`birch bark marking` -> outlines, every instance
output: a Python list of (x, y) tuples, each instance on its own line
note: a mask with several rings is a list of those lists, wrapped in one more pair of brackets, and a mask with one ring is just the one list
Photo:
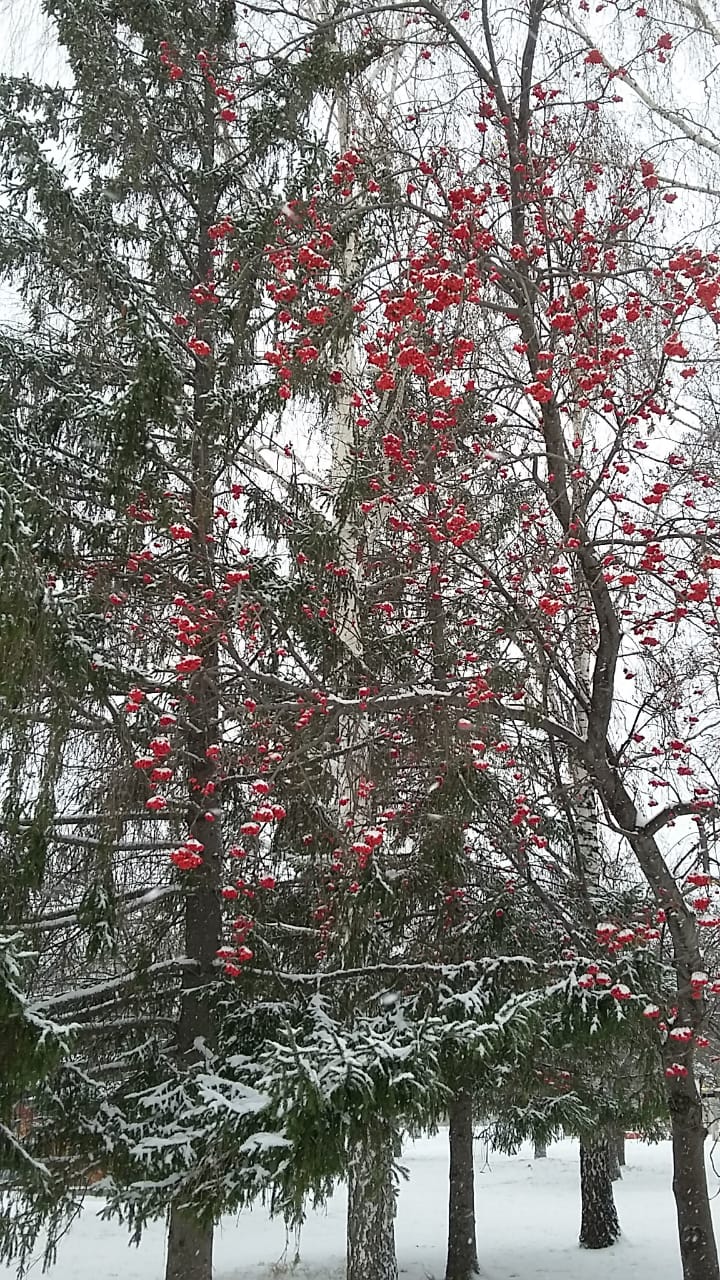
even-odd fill
[(582, 1215), (580, 1242), (582, 1247), (590, 1249), (606, 1248), (613, 1244), (621, 1232), (614, 1202), (609, 1161), (609, 1140), (605, 1134), (597, 1138), (582, 1140), (580, 1148)]
[(393, 1177), (393, 1150), (391, 1142), (368, 1142), (357, 1143), (350, 1155), (348, 1186), (347, 1253), (347, 1280), (398, 1280), (394, 1227), (396, 1207), (396, 1193)]
[[(394, 1150), (393, 1135), (379, 1130), (354, 1143), (349, 1153), (347, 1227), (347, 1280), (398, 1280), (394, 1224), (396, 1209), (396, 1190), (393, 1173)], [(344, 377), (332, 425), (332, 461), (331, 484), (334, 495), (339, 559), (348, 570), (349, 589), (337, 625), (337, 635), (348, 656), (348, 678), (353, 682), (365, 666), (361, 623), (362, 563), (360, 553), (360, 531), (355, 520), (348, 512), (346, 495), (352, 481), (355, 464), (355, 430), (352, 406), (352, 390), (357, 372), (356, 350), (351, 338), (338, 356)], [(368, 772), (367, 739), (367, 716), (341, 717), (339, 724), (339, 746), (337, 778), (338, 799), (351, 799), (350, 809), (354, 820), (370, 821), (368, 794), (361, 784)], [(338, 141), (342, 152), (350, 146), (350, 114), (349, 87), (345, 82), (337, 88)], [(356, 236), (351, 232), (343, 254), (342, 271), (344, 288), (351, 287), (357, 263)]]
[(475, 1212), (472, 1096), (469, 1090), (460, 1089), (451, 1100), (449, 1110), (449, 1133), (450, 1155), (448, 1247), (445, 1280), (471, 1280), (479, 1274), (476, 1237)]

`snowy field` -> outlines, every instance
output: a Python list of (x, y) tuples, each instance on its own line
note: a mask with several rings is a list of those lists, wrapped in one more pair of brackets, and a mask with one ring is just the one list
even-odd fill
[[(627, 1141), (628, 1165), (615, 1193), (624, 1237), (611, 1249), (592, 1254), (578, 1249), (579, 1211), (578, 1159), (575, 1144), (568, 1142), (551, 1147), (546, 1160), (533, 1162), (529, 1148), (514, 1158), (491, 1154), (488, 1167), (483, 1169), (483, 1150), (476, 1149), (476, 1173), (478, 1242), (483, 1280), (679, 1280), (680, 1270), (672, 1195), (669, 1142), (653, 1147)], [(217, 1236), (215, 1280), (341, 1280), (343, 1273), (345, 1195), (339, 1191), (325, 1212), (310, 1215), (299, 1241), (287, 1238), (282, 1223), (269, 1221), (261, 1208), (224, 1221)], [(411, 1177), (401, 1188), (397, 1227), (397, 1243), (400, 1271), (405, 1280), (443, 1280), (447, 1223), (447, 1133), (443, 1132), (410, 1145), (404, 1161)], [(87, 1209), (60, 1246), (57, 1265), (49, 1274), (52, 1280), (157, 1280), (163, 1275), (163, 1230), (159, 1224), (148, 1231), (139, 1249), (128, 1246), (121, 1228), (97, 1220), (97, 1201), (89, 1200)], [(720, 1194), (720, 1176), (709, 1167), (711, 1196)], [(15, 1270), (0, 1267), (0, 1280), (10, 1280)], [(714, 1201), (717, 1228), (720, 1235), (720, 1198)], [(40, 1278), (40, 1266), (30, 1274)]]

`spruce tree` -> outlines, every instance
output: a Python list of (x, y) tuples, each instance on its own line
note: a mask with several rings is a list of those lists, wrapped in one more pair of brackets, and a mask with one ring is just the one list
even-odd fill
[[(6, 370), (1, 408), (3, 521), (2, 624), (7, 642), (0, 726), (6, 745), (2, 885), (4, 919), (24, 932), (35, 955), (26, 998), (39, 1028), (47, 1017), (73, 1022), (72, 1054), (56, 1055), (40, 1079), (28, 1054), (26, 1087), (36, 1117), (23, 1146), (31, 1176), (18, 1210), (4, 1206), (5, 1252), (23, 1261), (41, 1224), (75, 1211), (77, 1183), (99, 1169), (113, 1203), (140, 1232), (147, 1217), (171, 1207), (167, 1275), (204, 1280), (211, 1271), (212, 1223), (225, 1201), (189, 1198), (202, 1161), (197, 1152), (168, 1180), (160, 1157), (157, 1196), (132, 1197), (139, 1165), (148, 1173), (148, 1129), (165, 1124), (164, 1103), (191, 1108), (195, 1077), (213, 1055), (223, 864), (222, 810), (233, 819), (219, 698), (227, 631), (242, 608), (242, 539), (229, 508), (244, 490), (236, 472), (245, 466), (256, 485), (255, 448), (279, 402), (251, 376), (264, 321), (259, 295), (275, 218), (296, 180), (301, 190), (321, 154), (303, 119), (328, 70), (322, 48), (299, 68), (269, 57), (261, 75), (230, 4), (58, 4), (46, 6), (73, 74), (69, 89), (5, 76), (0, 85), (3, 272), (25, 300), (27, 323), (2, 335)], [(44, 1148), (63, 1151), (50, 1176), (37, 1177)], [(22, 1092), (6, 1090), (8, 1125)], [(303, 136), (290, 166), (282, 157)]]

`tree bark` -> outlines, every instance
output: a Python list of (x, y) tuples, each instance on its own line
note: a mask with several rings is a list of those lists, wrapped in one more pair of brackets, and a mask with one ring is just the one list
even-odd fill
[(623, 1130), (619, 1130), (616, 1135), (615, 1146), (618, 1164), (622, 1169), (626, 1164), (625, 1134)]
[(174, 1204), (170, 1212), (167, 1242), (167, 1256), (165, 1280), (211, 1280), (212, 1272), (213, 1226), (204, 1227)]
[[(709, 1200), (704, 1157), (705, 1128), (695, 1074), (692, 1044), (673, 1050), (673, 1060), (686, 1071), (688, 1075), (672, 1078), (668, 1083), (668, 1100), (671, 1115), (674, 1169), (673, 1182), (684, 1280), (720, 1280), (720, 1271)], [(704, 1001), (695, 998), (690, 988), (689, 975), (706, 968), (699, 945), (697, 925), (664, 859), (651, 828), (638, 830), (638, 814), (633, 800), (616, 774), (596, 757), (595, 770), (599, 788), (614, 818), (625, 831), (641, 868), (657, 899), (665, 904), (678, 986), (678, 1024), (698, 1029), (706, 1013)]]
[(541, 1140), (535, 1140), (534, 1145), (534, 1159), (542, 1159), (547, 1157), (547, 1146), (545, 1142)]
[(470, 1280), (479, 1274), (476, 1238), (474, 1183), (472, 1094), (467, 1090), (459, 1090), (451, 1101), (449, 1111), (449, 1136), (450, 1154), (448, 1247), (445, 1280)]
[[(195, 971), (185, 972), (176, 1040), (178, 1063), (188, 1070), (215, 1041), (212, 989), (216, 976), (216, 954), (222, 940), (222, 917), (220, 891), (223, 849), (218, 766), (207, 750), (219, 742), (219, 647), (211, 630), (195, 653), (202, 656), (202, 666), (188, 681), (185, 712), (184, 742), (188, 791), (188, 831), (201, 845), (203, 862), (188, 881), (184, 918), (184, 954), (196, 962)], [(214, 509), (216, 417), (214, 365), (211, 359), (196, 359), (193, 375), (193, 408), (194, 432), (187, 476), (189, 508), (194, 533), (188, 544), (188, 573), (193, 590), (214, 588), (213, 519)], [(212, 1280), (213, 1223), (199, 1223), (181, 1197), (170, 1206), (165, 1280)], [(215, 97), (206, 81), (200, 159), (203, 174), (199, 194), (197, 281), (203, 283), (210, 278), (214, 261), (209, 230), (218, 215), (215, 171)], [(213, 319), (198, 311), (195, 328), (197, 336), (213, 344)]]
[(619, 1223), (613, 1195), (609, 1164), (609, 1144), (607, 1136), (603, 1135), (597, 1138), (584, 1138), (580, 1145), (580, 1162), (582, 1213), (580, 1240), (581, 1247), (592, 1249), (606, 1248), (614, 1244), (620, 1233)]
[(685, 1080), (675, 1080), (669, 1088), (669, 1102), (671, 1117), (674, 1173), (673, 1178), (673, 1193), (675, 1197), (683, 1275), (683, 1280), (718, 1280), (720, 1274), (708, 1194), (704, 1152), (706, 1133), (700, 1099), (693, 1076), (689, 1074)]
[(611, 1181), (615, 1182), (622, 1179), (622, 1174), (619, 1161), (617, 1147), (617, 1134), (613, 1131), (608, 1136), (608, 1164)]
[(376, 1140), (369, 1139), (355, 1145), (350, 1156), (348, 1176), (347, 1239), (347, 1280), (398, 1280), (394, 1226), (396, 1207), (396, 1190), (393, 1174), (393, 1152), (391, 1138)]

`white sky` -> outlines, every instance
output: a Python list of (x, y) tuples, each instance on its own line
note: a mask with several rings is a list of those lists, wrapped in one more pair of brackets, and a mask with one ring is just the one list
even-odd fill
[[(0, 0), (0, 74), (27, 75), (38, 81), (44, 81), (52, 84), (71, 82), (70, 72), (59, 48), (51, 24), (42, 13), (39, 0)], [(0, 314), (6, 322), (21, 322), (23, 315), (22, 304), (15, 290), (0, 281)]]
[(17, 75), (27, 74), (37, 79), (44, 79), (52, 83), (69, 79), (67, 67), (57, 45), (51, 25), (41, 11), (39, 0), (0, 0), (0, 71)]

